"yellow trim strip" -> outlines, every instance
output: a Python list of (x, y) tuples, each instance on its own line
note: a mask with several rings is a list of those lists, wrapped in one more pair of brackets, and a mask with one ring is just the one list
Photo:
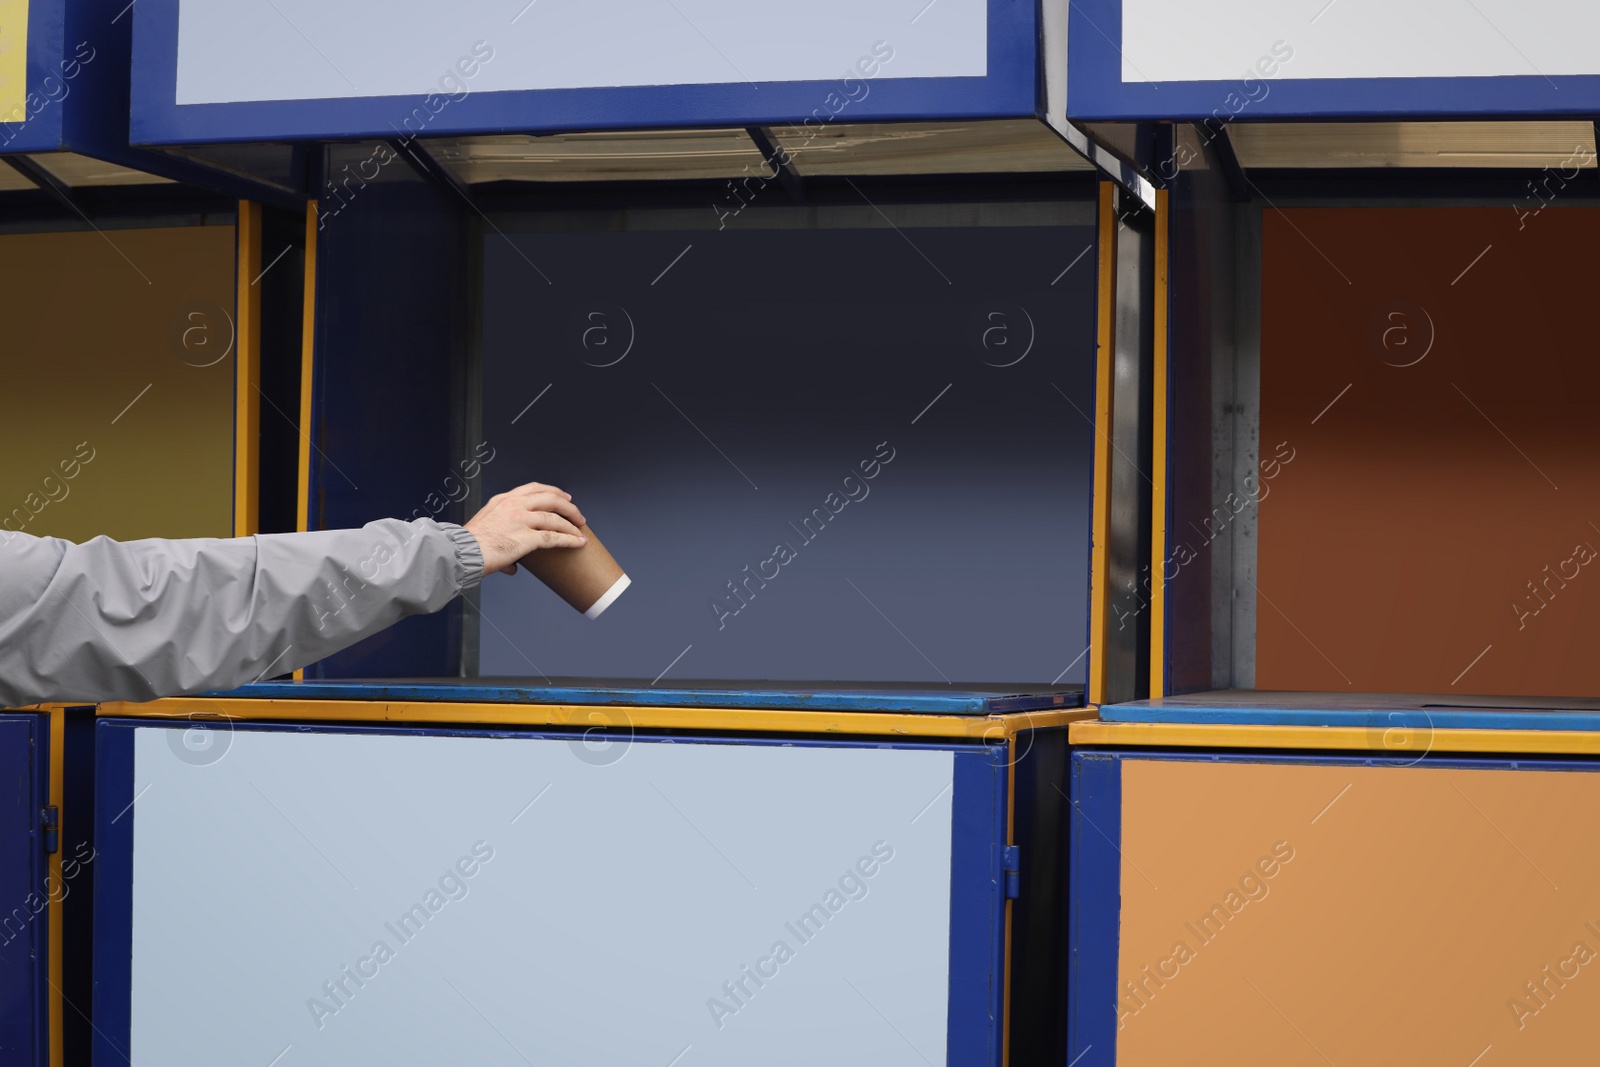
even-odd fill
[(987, 716), (920, 715), (899, 713), (760, 710), (731, 708), (679, 708), (537, 704), (197, 698), (164, 699), (140, 704), (117, 702), (100, 705), (98, 715), (124, 717), (396, 723), (635, 728), (894, 736), (1009, 741), (1018, 731), (1060, 727), (1095, 714), (1089, 709), (1054, 710)]
[(299, 431), (297, 489), (297, 530), (304, 532), (309, 529), (312, 405), (318, 218), (316, 201), (309, 201), (306, 206), (301, 366), (299, 398)]
[(1156, 190), (1154, 228), (1153, 379), (1152, 517), (1150, 599), (1150, 667), (1149, 696), (1165, 696), (1165, 578), (1167, 505), (1168, 337), (1168, 209), (1168, 190)]
[[(46, 886), (48, 906), (47, 957), (47, 977), (51, 988), (47, 996), (47, 1028), (49, 1044), (49, 1062), (52, 1067), (64, 1067), (64, 967), (63, 963), (64, 901), (67, 892), (63, 877), (63, 859), (67, 838), (66, 831), (73, 813), (66, 812), (63, 805), (64, 789), (65, 706), (51, 705), (47, 707), (50, 734), (48, 800), (58, 810), (57, 849), (48, 859)], [(59, 896), (49, 893), (51, 884), (63, 891)], [(88, 818), (90, 813), (76, 813)]]
[[(313, 404), (315, 320), (318, 218), (317, 200), (307, 202), (303, 278), (301, 374), (299, 396), (299, 432), (297, 475), (297, 530), (303, 532), (309, 530), (311, 449), (311, 434), (313, 430)], [(291, 673), (295, 680), (303, 680), (304, 668), (298, 668)]]
[(1600, 755), (1600, 733), (1583, 731), (1448, 729), (1410, 731), (1397, 741), (1393, 731), (1374, 730), (1363, 727), (1261, 726), (1227, 724), (1110, 723), (1086, 719), (1069, 725), (1069, 743), (1075, 746), (1090, 745), (1339, 750), (1381, 753), (1401, 761), (1432, 753), (1577, 754)]
[(1107, 672), (1109, 664), (1109, 565), (1111, 449), (1109, 435), (1111, 431), (1115, 298), (1115, 256), (1118, 221), (1115, 216), (1115, 188), (1112, 182), (1101, 182), (1099, 190), (1097, 238), (1098, 243), (1095, 438), (1092, 514), (1090, 637), (1091, 652), (1088, 674), (1088, 700), (1094, 703), (1104, 702), (1107, 692)]
[(260, 344), (260, 288), (257, 284), (261, 267), (262, 208), (258, 202), (240, 200), (238, 210), (236, 281), (237, 336), (234, 501), (234, 537), (255, 535), (259, 528)]

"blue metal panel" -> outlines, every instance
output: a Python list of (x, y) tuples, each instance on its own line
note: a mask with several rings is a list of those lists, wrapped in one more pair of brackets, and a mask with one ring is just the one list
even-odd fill
[(1273, 79), (1271, 92), (1233, 117), (1224, 102), (1239, 87), (1236, 81), (1123, 82), (1122, 77), (1123, 0), (1077, 0), (1071, 6), (1068, 39), (1068, 116), (1083, 121), (1138, 120), (1205, 120), (1217, 114), (1220, 121), (1314, 117), (1324, 118), (1487, 117), (1572, 115), (1587, 118), (1600, 111), (1600, 75), (1544, 76), (1540, 75), (1492, 77)]
[[(669, 739), (633, 738), (640, 743), (693, 742), (711, 744), (822, 747), (934, 749), (953, 752), (950, 983), (947, 1062), (952, 1067), (988, 1067), (1000, 1061), (1004, 979), (1004, 907), (1002, 858), (1005, 841), (1007, 745), (863, 742), (828, 739), (784, 740), (750, 737), (694, 736)], [(190, 724), (107, 718), (97, 722), (96, 771), (96, 877), (94, 975), (95, 1064), (99, 1067), (127, 1063), (131, 1028), (131, 968), (134, 825), (136, 821), (134, 782), (134, 738), (136, 728), (185, 729)], [(316, 727), (238, 724), (234, 730), (312, 730), (329, 733), (483, 737), (484, 730), (437, 728), (416, 729), (360, 726)], [(572, 731), (496, 731), (491, 736), (506, 739), (572, 738)]]
[[(61, 148), (65, 101), (71, 98), (77, 80), (63, 82), (63, 55), (71, 55), (71, 47), (65, 47), (66, 0), (30, 0), (28, 4), (27, 45), (27, 87), (30, 100), (24, 107), (34, 113), (23, 121), (0, 123), (0, 153), (53, 151)], [(55, 79), (47, 86), (46, 78)]]
[(1380, 730), (1396, 727), (1456, 729), (1600, 730), (1600, 700), (1434, 696), (1422, 695), (1316, 693), (1226, 690), (1131, 702), (1101, 708), (1100, 718), (1112, 722), (1365, 727)]
[(1068, 950), (1069, 797), (1071, 763), (1066, 729), (1041, 729), (1018, 732), (1010, 759), (1011, 840), (1018, 853), (1019, 893), (1010, 910), (1010, 957), (1007, 1040), (1009, 1063), (1020, 1065), (1046, 1064), (1056, 1067), (1066, 1065)]
[[(93, 844), (94, 820), (94, 783), (93, 760), (95, 709), (92, 705), (65, 708), (64, 749), (59, 760), (62, 770), (60, 852), (62, 863), (58, 899), (61, 910), (62, 938), (62, 972), (61, 995), (66, 1003), (87, 1009), (93, 998), (93, 888), (96, 868)], [(61, 1033), (63, 1063), (76, 1065), (90, 1062), (94, 1036), (89, 1017), (69, 1007), (64, 1014)]]
[[(833, 81), (806, 81), (479, 92), (458, 101), (429, 124), (429, 135), (637, 128), (772, 125), (804, 121), (837, 86)], [(176, 105), (179, 0), (146, 0), (138, 5), (134, 37), (132, 141), (137, 144), (183, 144), (301, 138), (393, 137), (395, 115), (406, 115), (417, 102), (416, 96)], [(1034, 116), (1038, 106), (1039, 59), (1037, 10), (1031, 0), (989, 0), (987, 76), (877, 80), (851, 121), (962, 119)]]
[(1005, 958), (1003, 857), (1006, 829), (1006, 745), (958, 753), (955, 761), (952, 818), (950, 960), (950, 993), (946, 1063), (952, 1067), (991, 1065), (1000, 1063)]
[(131, 730), (109, 731), (96, 724), (95, 748), (95, 803), (96, 891), (93, 903), (93, 923), (97, 935), (94, 941), (92, 967), (94, 989), (91, 1016), (95, 1020), (91, 1063), (97, 1067), (129, 1063), (128, 1047), (131, 1028), (131, 932), (132, 922), (134, 765)]
[(133, 14), (126, 0), (34, 0), (29, 4), (27, 88), (34, 102), (25, 106), (36, 114), (24, 122), (0, 123), (0, 154), (69, 151), (243, 198), (264, 200), (299, 211), (304, 199), (241, 175), (195, 164), (176, 156), (133, 149), (128, 143), (129, 75)]
[(128, 0), (62, 0), (66, 5), (65, 32), (61, 59), (67, 63), (92, 51), (92, 59), (82, 65), (62, 109), (62, 148), (132, 167), (139, 166), (138, 160), (143, 154), (132, 151), (127, 144), (129, 59), (133, 14), (125, 9)]
[(707, 684), (696, 688), (654, 687), (642, 681), (633, 685), (558, 680), (563, 684), (529, 685), (473, 679), (433, 681), (323, 681), (255, 683), (227, 692), (204, 695), (264, 699), (318, 699), (399, 701), (739, 708), (789, 710), (905, 712), (939, 714), (972, 715), (1080, 707), (1084, 696), (1077, 687), (1056, 691), (1010, 692), (1000, 689), (925, 689), (890, 686), (870, 687), (858, 683), (784, 688), (778, 683)]
[[(354, 528), (381, 517), (430, 516), (429, 502), (466, 453), (451, 413), (463, 411), (468, 269), (465, 205), (401, 167), (391, 166), (375, 181), (349, 188), (350, 203), (327, 197), (320, 203), (312, 440), (310, 528)], [(450, 675), (458, 672), (460, 599), (438, 613), (411, 617), (310, 668), (320, 677)], [(329, 184), (342, 160), (366, 159), (369, 148), (329, 150)], [(442, 521), (466, 521), (457, 503), (431, 515)]]
[(1114, 1066), (1117, 1023), (1117, 966), (1120, 914), (1121, 762), (1118, 753), (1076, 752), (1072, 757), (1070, 795), (1071, 801), (1068, 920), (1068, 1062), (1079, 1067)]
[(47, 802), (48, 735), (45, 717), (34, 713), (0, 714), (0, 909), (0, 1009), (0, 1062), (19, 1067), (41, 1067), (48, 1062), (46, 995), (48, 940), (46, 858), (40, 817)]

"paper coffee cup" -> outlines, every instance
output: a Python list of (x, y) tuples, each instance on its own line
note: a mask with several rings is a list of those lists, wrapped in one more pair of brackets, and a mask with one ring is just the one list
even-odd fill
[(524, 557), (520, 563), (571, 606), (593, 620), (604, 612), (631, 584), (629, 578), (589, 527), (585, 525), (579, 531), (588, 541), (580, 548), (540, 549)]

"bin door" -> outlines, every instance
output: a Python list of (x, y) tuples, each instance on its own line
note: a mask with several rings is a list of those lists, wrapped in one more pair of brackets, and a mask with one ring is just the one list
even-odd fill
[(43, 822), (46, 804), (46, 719), (34, 713), (0, 714), (0, 1063), (33, 1066), (46, 1064), (45, 1009), (48, 939), (45, 833)]

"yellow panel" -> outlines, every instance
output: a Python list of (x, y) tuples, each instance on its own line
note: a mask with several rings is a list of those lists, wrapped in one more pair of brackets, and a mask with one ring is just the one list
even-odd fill
[(6, 437), (0, 473), (0, 527), (80, 541), (102, 534), (122, 539), (146, 537), (227, 536), (230, 530), (230, 479), (233, 445), (233, 226), (194, 226), (156, 229), (116, 229), (0, 235), (0, 292), (5, 292), (5, 357)]
[(1591, 1062), (1600, 991), (1600, 774), (1520, 770), (1177, 762), (1133, 759), (1123, 764), (1117, 1064), (1122, 1067), (1204, 1062), (1253, 1067), (1294, 1065), (1441, 1064), (1511, 1067)]
[(26, 116), (26, 91), (28, 0), (0, 0), (0, 122), (22, 122)]
[(159, 718), (371, 722), (403, 724), (451, 723), (455, 724), (670, 729), (982, 739), (993, 742), (1007, 741), (1019, 731), (1059, 727), (1094, 714), (1091, 710), (1044, 711), (991, 716), (949, 716), (862, 712), (790, 711), (775, 710), (526, 704), (202, 698), (172, 698), (137, 704), (117, 702), (100, 705), (99, 715)]
[(1198, 724), (1111, 723), (1090, 720), (1073, 723), (1069, 731), (1072, 745), (1145, 746), (1251, 749), (1302, 749), (1382, 752), (1396, 760), (1409, 760), (1431, 753), (1600, 754), (1600, 734), (1593, 731), (1457, 729), (1381, 729), (1361, 727), (1273, 726)]

